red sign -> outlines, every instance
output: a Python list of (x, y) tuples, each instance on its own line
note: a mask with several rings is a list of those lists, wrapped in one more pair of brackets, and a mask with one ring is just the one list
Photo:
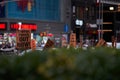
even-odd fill
[(100, 2), (100, 0), (96, 0), (96, 6), (99, 6)]
[(5, 22), (0, 22), (0, 29), (4, 30), (5, 28), (6, 30), (6, 26), (7, 26)]
[(20, 26), (22, 30), (23, 29), (36, 30), (37, 29), (37, 25), (35, 24), (29, 24), (25, 23), (27, 24), (24, 23), (20, 25), (16, 23), (12, 23), (11, 22), (10, 27), (12, 30), (16, 30), (19, 29)]

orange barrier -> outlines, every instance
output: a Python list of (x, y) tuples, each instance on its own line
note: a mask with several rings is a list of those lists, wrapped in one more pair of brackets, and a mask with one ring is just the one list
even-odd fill
[(33, 39), (31, 41), (31, 49), (34, 50), (36, 49), (36, 41), (37, 40)]

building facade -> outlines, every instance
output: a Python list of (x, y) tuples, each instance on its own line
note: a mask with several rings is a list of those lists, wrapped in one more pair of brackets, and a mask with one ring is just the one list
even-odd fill
[[(99, 38), (96, 36), (98, 36), (96, 32), (97, 30), (96, 22), (97, 16), (97, 8), (95, 2), (92, 0), (85, 0), (87, 1), (79, 0), (72, 0), (72, 27), (73, 31), (77, 34), (77, 41), (79, 42), (80, 35), (82, 35), (84, 39), (89, 37), (91, 38), (95, 38), (95, 39)], [(89, 25), (95, 25), (95, 27), (93, 28)]]
[[(25, 25), (27, 26), (31, 26), (32, 28), (32, 32), (35, 33), (40, 33), (42, 31), (48, 31), (56, 35), (61, 34), (63, 31), (64, 33), (64, 27), (67, 23), (68, 27), (68, 33), (71, 29), (71, 1), (69, 0), (37, 0), (0, 0), (0, 23), (6, 23), (4, 24), (6, 25), (1, 27), (1, 31), (2, 33), (7, 31), (8, 32), (15, 32), (15, 31), (20, 25), (25, 27)], [(2, 28), (3, 27), (5, 28)]]
[[(21, 24), (25, 26), (31, 26), (32, 30), (33, 33), (37, 33), (38, 34), (43, 31), (48, 31), (56, 35), (59, 35), (64, 32), (70, 32), (72, 29), (77, 35), (77, 41), (79, 41), (79, 35), (83, 35), (85, 39), (87, 37), (98, 39), (103, 37), (106, 41), (110, 41), (112, 35), (117, 36), (119, 36), (120, 34), (120, 30), (119, 26), (120, 22), (119, 13), (120, 15), (120, 9), (119, 5), (120, 1), (118, 0), (74, 0), (30, 0), (0, 0), (0, 22), (1, 25), (0, 29), (1, 33), (8, 32), (15, 32), (15, 31)], [(114, 7), (114, 10), (109, 10), (109, 7)], [(67, 30), (65, 30), (65, 25), (67, 25)], [(104, 32), (102, 31), (103, 29), (104, 31)], [(120, 42), (120, 39), (118, 39), (119, 40)]]
[[(120, 13), (120, 9), (119, 6), (120, 0), (85, 0), (87, 1), (79, 0), (72, 0), (72, 28), (77, 35), (78, 41), (80, 40), (79, 37), (79, 35), (83, 35), (85, 39), (86, 38), (91, 38), (98, 39), (103, 38), (105, 41), (110, 42), (111, 42), (111, 38), (112, 36), (116, 36), (117, 38), (118, 43), (120, 41), (119, 36), (120, 33), (119, 28), (120, 30), (119, 26), (120, 22), (119, 23), (120, 17), (119, 18)], [(78, 24), (78, 23), (82, 23), (83, 24)]]

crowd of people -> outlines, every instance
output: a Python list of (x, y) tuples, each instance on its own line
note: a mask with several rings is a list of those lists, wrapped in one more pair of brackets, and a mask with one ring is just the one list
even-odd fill
[[(59, 41), (58, 39), (57, 41), (58, 38), (55, 38), (53, 34), (51, 33), (43, 32), (38, 33), (40, 34), (35, 35), (35, 37), (33, 37), (36, 41), (36, 47), (42, 47), (43, 48), (47, 42), (48, 40), (49, 39), (53, 41), (55, 45), (56, 48), (58, 45), (61, 45), (58, 47), (63, 47), (61, 46), (62, 44), (62, 38), (65, 37), (67, 42), (67, 45), (69, 45), (70, 41), (69, 37), (66, 37), (66, 35), (59, 37)], [(9, 37), (9, 40), (5, 41), (3, 39), (0, 43), (0, 51), (11, 51), (16, 49), (16, 38)], [(98, 41), (92, 38), (93, 39), (86, 38), (84, 41), (82, 36), (82, 39), (80, 36), (80, 41), (78, 42), (76, 42), (76, 47), (88, 47), (95, 46), (98, 42)], [(59, 44), (55, 44), (58, 42)]]
[[(12, 51), (14, 49), (15, 50), (16, 49), (17, 51), (16, 46), (16, 38), (15, 34), (14, 37), (9, 34), (4, 34), (6, 35), (2, 35), (0, 39), (0, 52), (3, 51)], [(40, 32), (40, 34), (34, 35), (31, 37), (32, 40), (32, 37), (36, 40), (36, 47), (44, 47), (47, 42), (48, 38), (51, 39), (53, 39), (53, 34), (52, 33), (48, 34), (47, 32)]]

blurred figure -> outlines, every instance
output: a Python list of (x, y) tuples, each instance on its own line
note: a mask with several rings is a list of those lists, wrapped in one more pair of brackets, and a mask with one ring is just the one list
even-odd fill
[(47, 34), (47, 32), (43, 32), (43, 43), (46, 44), (48, 39)]

